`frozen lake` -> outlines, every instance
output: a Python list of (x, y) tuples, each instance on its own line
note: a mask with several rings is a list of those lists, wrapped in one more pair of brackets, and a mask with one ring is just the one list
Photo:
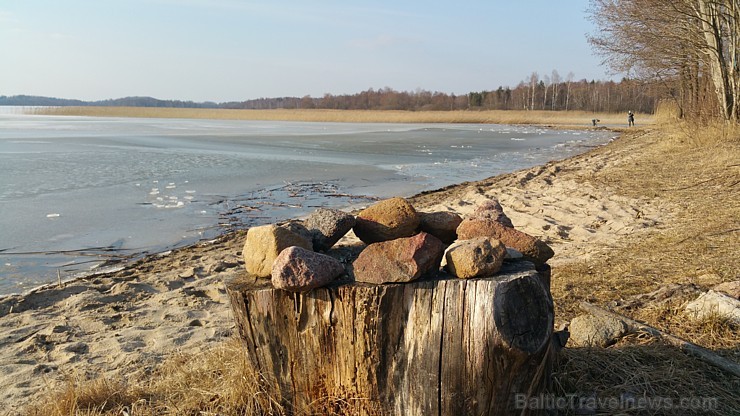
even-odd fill
[(305, 214), (320, 206), (344, 207), (369, 203), (371, 197), (409, 196), (418, 192), (470, 180), (477, 180), (573, 155), (612, 138), (611, 132), (571, 131), (500, 125), (370, 124), (66, 117), (22, 115), (6, 111), (0, 115), (0, 294), (18, 292), (57, 279), (57, 269), (66, 277), (98, 267), (110, 249), (120, 253), (153, 252), (211, 237), (230, 228), (247, 226)]

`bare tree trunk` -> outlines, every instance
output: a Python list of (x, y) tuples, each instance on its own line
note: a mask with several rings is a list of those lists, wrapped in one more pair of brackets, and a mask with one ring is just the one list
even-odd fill
[(264, 279), (234, 278), (227, 286), (240, 336), (244, 339), (249, 362), (264, 378), (268, 394), (293, 412), (311, 411), (319, 413), (424, 415), (537, 414), (542, 410), (521, 408), (524, 397), (534, 397), (544, 392), (549, 379), (552, 355), (553, 308), (548, 279), (530, 268), (532, 263), (523, 262), (492, 278), (423, 280), (404, 284), (367, 285), (353, 283), (296, 294), (272, 288)]
[(721, 113), (725, 120), (730, 120), (730, 112), (733, 108), (727, 85), (728, 78), (726, 74), (726, 69), (722, 54), (723, 50), (722, 37), (718, 12), (716, 4), (703, 0), (698, 1), (697, 17), (701, 23), (702, 27), (702, 32), (706, 46), (705, 53), (709, 67), (709, 73), (714, 89), (715, 94), (720, 105)]

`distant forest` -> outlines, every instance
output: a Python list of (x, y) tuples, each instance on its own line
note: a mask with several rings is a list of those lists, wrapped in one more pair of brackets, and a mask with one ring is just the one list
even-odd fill
[(110, 106), (249, 109), (316, 109), (433, 111), (466, 110), (575, 110), (594, 112), (625, 112), (629, 110), (646, 113), (654, 112), (657, 101), (656, 92), (634, 80), (624, 78), (621, 82), (585, 80), (574, 81), (571, 73), (564, 81), (559, 76), (556, 70), (551, 75), (540, 78), (536, 72), (513, 88), (505, 87), (459, 95), (428, 91), (419, 89), (412, 91), (397, 91), (391, 88), (371, 89), (354, 94), (336, 95), (326, 94), (322, 97), (285, 97), (252, 99), (240, 102), (227, 102), (223, 103), (170, 100), (161, 100), (149, 97), (130, 97), (97, 101), (88, 101), (19, 95), (15, 96), (0, 96), (0, 105), (25, 106)]

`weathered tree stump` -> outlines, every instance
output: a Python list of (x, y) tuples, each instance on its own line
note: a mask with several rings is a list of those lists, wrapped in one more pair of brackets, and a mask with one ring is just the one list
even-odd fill
[(495, 277), (464, 280), (444, 277), (399, 284), (374, 285), (353, 283), (321, 288), (304, 293), (293, 293), (272, 288), (268, 280), (236, 275), (227, 285), (239, 333), (245, 342), (248, 360), (262, 376), (268, 393), (292, 412), (301, 413), (310, 410), (321, 413), (429, 415), (534, 414), (534, 410), (516, 408), (525, 396), (535, 396), (542, 393), (548, 382), (552, 355), (550, 347), (553, 328), (553, 306), (548, 284), (530, 262), (507, 264)]

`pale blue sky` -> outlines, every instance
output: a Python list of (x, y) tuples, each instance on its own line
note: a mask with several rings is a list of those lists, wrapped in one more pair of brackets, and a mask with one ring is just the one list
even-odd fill
[(92, 100), (139, 95), (166, 99), (230, 101), (267, 97), (356, 93), (369, 88), (391, 87), (397, 90), (421, 89), (458, 94), (515, 85), (536, 71), (541, 77), (556, 69), (563, 78), (572, 71), (577, 79), (608, 79), (584, 38), (592, 29), (584, 14), (588, 0), (470, 1), (337, 0), (269, 1), (229, 0), (0, 0), (0, 95), (28, 94)]

